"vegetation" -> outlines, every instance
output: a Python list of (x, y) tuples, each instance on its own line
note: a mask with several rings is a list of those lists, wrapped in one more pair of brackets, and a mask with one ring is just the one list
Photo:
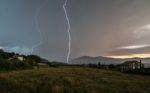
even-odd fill
[(1, 73), (0, 76), (0, 89), (1, 93), (149, 93), (150, 89), (150, 77), (148, 76), (126, 74), (114, 71), (98, 69), (93, 68), (81, 67), (71, 67), (66, 66), (68, 67), (49, 68), (35, 69), (29, 70), (13, 71), (5, 73)]
[(145, 68), (141, 69), (138, 69), (126, 71), (126, 73), (135, 74), (148, 75), (150, 75), (150, 68)]
[[(108, 65), (104, 65), (99, 62), (98, 64), (78, 65), (74, 65), (56, 62), (50, 62), (35, 55), (30, 55), (28, 56), (11, 53), (4, 52), (3, 50), (0, 50), (0, 92), (3, 93), (149, 93), (150, 89), (150, 77), (146, 76), (148, 71), (149, 74), (150, 69), (145, 69), (128, 72), (129, 73), (135, 73), (133, 74), (122, 73), (118, 71), (115, 71), (118, 66), (119, 65), (114, 65), (112, 64)], [(139, 73), (144, 73), (143, 77), (142, 75), (133, 75)], [(43, 68), (39, 68), (41, 64)], [(35, 69), (33, 68), (38, 67), (39, 69)], [(111, 69), (109, 70), (104, 70), (106, 69)], [(51, 66), (51, 68), (47, 67)], [(20, 57), (22, 58), (17, 58)]]
[(21, 69), (19, 70), (24, 69), (29, 69), (33, 68), (34, 64), (34, 62), (30, 61), (25, 61), (11, 60), (12, 61), (2, 60), (1, 58), (0, 63), (0, 71), (8, 71), (13, 70), (17, 70)]
[(16, 70), (29, 69), (33, 69), (35, 67), (39, 67), (38, 63), (42, 63), (46, 64), (50, 66), (51, 65), (49, 61), (46, 60), (39, 57), (40, 56), (32, 55), (28, 55), (28, 56), (16, 54), (17, 53), (12, 53), (4, 52), (4, 51), (0, 49), (0, 71), (5, 71)]

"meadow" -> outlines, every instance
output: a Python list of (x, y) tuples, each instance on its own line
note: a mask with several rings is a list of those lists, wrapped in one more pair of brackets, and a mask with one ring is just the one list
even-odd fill
[(3, 93), (150, 93), (150, 76), (138, 75), (129, 74), (121, 73), (117, 71), (104, 70), (100, 69), (84, 67), (76, 67), (70, 66), (66, 67), (64, 66), (60, 66), (62, 67), (57, 67), (43, 68), (26, 70), (10, 71), (9, 72), (5, 71), (4, 72), (0, 72), (0, 92)]

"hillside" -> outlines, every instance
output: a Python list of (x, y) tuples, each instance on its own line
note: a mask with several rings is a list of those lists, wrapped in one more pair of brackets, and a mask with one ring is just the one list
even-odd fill
[(0, 73), (0, 89), (1, 93), (149, 93), (150, 89), (150, 77), (148, 76), (140, 76), (136, 75), (124, 74), (119, 72), (104, 70), (90, 68), (70, 67), (61, 67), (57, 68), (48, 68), (42, 69), (36, 70), (38, 69), (30, 70), (15, 71), (4, 73)]
[(76, 58), (70, 61), (70, 63), (75, 64), (87, 64), (91, 63), (96, 64), (99, 62), (106, 64), (109, 64), (114, 63), (112, 64), (117, 64), (123, 61), (123, 59), (117, 59), (106, 57), (98, 56), (100, 57), (94, 57), (86, 56), (83, 56)]
[(145, 64), (146, 68), (148, 66), (150, 66), (149, 63), (150, 65), (150, 58), (131, 58), (121, 59), (117, 58), (119, 59), (115, 58), (105, 57), (100, 56), (96, 57), (84, 56), (83, 56), (70, 60), (70, 64), (90, 64), (88, 63), (97, 64), (99, 62), (101, 62), (103, 64), (119, 64), (126, 61), (131, 60), (143, 60), (141, 61)]
[(0, 71), (6, 71), (17, 70), (28, 69), (32, 69), (36, 67), (37, 68), (39, 68), (41, 63), (42, 64), (43, 64), (47, 66), (51, 66), (51, 63), (47, 60), (40, 57), (36, 55), (21, 55), (16, 53), (12, 53), (6, 52), (1, 49), (0, 50)]

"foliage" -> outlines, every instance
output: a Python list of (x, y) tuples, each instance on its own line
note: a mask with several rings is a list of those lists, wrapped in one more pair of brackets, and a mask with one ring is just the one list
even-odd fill
[[(5, 71), (16, 70), (27, 69), (31, 69), (35, 67), (35, 66), (38, 67), (38, 63), (42, 62), (41, 63), (43, 62), (41, 61), (45, 59), (40, 58), (39, 56), (34, 55), (24, 56), (26, 55), (21, 55), (13, 53), (4, 52), (4, 51), (0, 49), (0, 71)], [(43, 64), (46, 64), (50, 66), (50, 62), (46, 60), (47, 61)], [(23, 57), (24, 60), (19, 60), (18, 57)]]
[(145, 75), (150, 75), (150, 68), (145, 68), (141, 69), (138, 69), (126, 71), (126, 73), (136, 74)]
[(35, 55), (29, 55), (28, 58), (31, 59), (36, 62), (41, 62), (41, 58), (39, 56)]
[(32, 61), (25, 61), (13, 60), (9, 61), (0, 59), (0, 70), (3, 71), (17, 70), (22, 69), (29, 69), (33, 68), (34, 65)]

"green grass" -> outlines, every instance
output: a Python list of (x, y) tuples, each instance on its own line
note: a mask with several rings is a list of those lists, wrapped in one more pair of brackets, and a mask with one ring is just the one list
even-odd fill
[(135, 75), (129, 74), (125, 74), (118, 72), (91, 68), (73, 67), (60, 67), (56, 68), (48, 68), (29, 70), (16, 71), (6, 72), (0, 73), (0, 92), (3, 93), (150, 93), (150, 76)]

